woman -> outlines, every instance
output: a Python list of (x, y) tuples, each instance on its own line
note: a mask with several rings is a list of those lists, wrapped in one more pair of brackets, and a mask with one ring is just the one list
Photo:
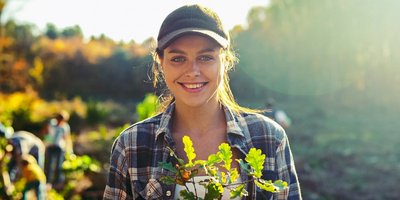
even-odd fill
[[(263, 178), (267, 180), (275, 180), (280, 179), (286, 181), (289, 187), (285, 191), (275, 194), (260, 191), (252, 184), (248, 184), (249, 199), (301, 199), (300, 190), (293, 160), (286, 135), (283, 129), (271, 120), (248, 109), (239, 106), (234, 100), (228, 82), (228, 70), (232, 68), (236, 60), (230, 48), (230, 40), (228, 34), (224, 29), (217, 14), (209, 9), (198, 5), (189, 5), (177, 9), (168, 15), (161, 26), (157, 40), (158, 42), (155, 57), (154, 73), (156, 86), (161, 80), (165, 83), (170, 94), (163, 98), (164, 110), (158, 115), (133, 125), (124, 131), (114, 143), (112, 148), (111, 165), (107, 184), (104, 194), (104, 199), (177, 199), (176, 185), (166, 185), (159, 181), (164, 172), (158, 167), (158, 162), (174, 162), (167, 147), (172, 148), (180, 158), (184, 158), (185, 153), (183, 149), (182, 138), (185, 134), (191, 138), (197, 155), (196, 159), (206, 160), (209, 155), (217, 152), (220, 144), (226, 142), (233, 148), (233, 158), (244, 158), (250, 148), (254, 147), (262, 150), (267, 156), (263, 173)], [(242, 181), (246, 181), (245, 172), (241, 171), (238, 165), (233, 165), (240, 170)]]

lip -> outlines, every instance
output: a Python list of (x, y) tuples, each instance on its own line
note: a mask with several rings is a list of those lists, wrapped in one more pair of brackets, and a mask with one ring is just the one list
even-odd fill
[(185, 83), (179, 82), (179, 83), (184, 90), (191, 93), (197, 93), (202, 91), (208, 83), (209, 82), (201, 82), (189, 83)]

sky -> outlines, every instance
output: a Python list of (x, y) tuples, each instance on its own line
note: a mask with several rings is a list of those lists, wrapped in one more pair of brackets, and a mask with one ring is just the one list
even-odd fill
[(241, 25), (246, 26), (246, 20), (248, 12), (253, 6), (267, 6), (270, 0), (201, 0), (197, 1), (189, 0), (185, 1), (179, 0), (143, 0), (139, 1), (135, 0), (8, 0), (3, 12), (2, 22), (12, 18), (21, 23), (30, 23), (36, 26), (38, 31), (43, 31), (48, 23), (52, 23), (60, 29), (76, 25), (80, 26), (85, 37), (98, 36), (103, 33), (107, 36), (117, 41), (129, 41), (133, 40), (140, 43), (151, 37), (156, 38), (163, 19), (173, 10), (185, 4), (199, 3), (212, 9), (217, 12), (228, 30), (232, 28), (236, 25)]

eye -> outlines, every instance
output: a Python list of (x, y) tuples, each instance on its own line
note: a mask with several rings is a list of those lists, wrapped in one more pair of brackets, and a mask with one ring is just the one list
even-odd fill
[(214, 59), (212, 56), (207, 55), (203, 55), (199, 57), (199, 60), (205, 62), (210, 61)]
[(183, 57), (177, 56), (179, 57), (174, 57), (170, 60), (173, 62), (184, 62), (185, 60), (185, 58)]

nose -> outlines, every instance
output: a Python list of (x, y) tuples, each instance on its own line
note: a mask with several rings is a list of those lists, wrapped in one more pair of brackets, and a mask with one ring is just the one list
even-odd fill
[(190, 62), (188, 65), (188, 70), (187, 68), (186, 76), (191, 77), (191, 76), (196, 77), (200, 75), (200, 67), (198, 63), (194, 61), (195, 62)]

